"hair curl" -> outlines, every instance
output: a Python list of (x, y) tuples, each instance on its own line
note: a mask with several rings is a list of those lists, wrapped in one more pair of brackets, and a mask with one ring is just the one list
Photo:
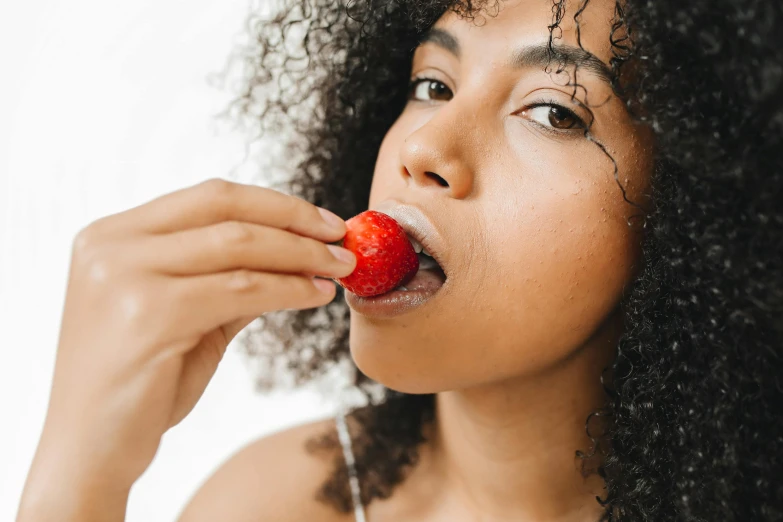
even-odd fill
[[(611, 416), (611, 450), (597, 470), (607, 485), (604, 520), (783, 521), (783, 368), (780, 351), (783, 337), (783, 59), (783, 9), (769, 0), (631, 0), (616, 3), (611, 36), (613, 87), (633, 115), (654, 129), (655, 148), (652, 207), (644, 218), (643, 267), (622, 301), (626, 330), (619, 342), (607, 407), (590, 415)], [(331, 0), (297, 0), (272, 19), (250, 18), (252, 43), (243, 51), (247, 74), (241, 96), (232, 105), (233, 114), (255, 124), (260, 134), (295, 129), (287, 150), (299, 163), (284, 189), (348, 218), (366, 209), (375, 161), (382, 138), (406, 104), (411, 57), (421, 35), (448, 9), (468, 18), (489, 13), (498, 3), (432, 0), (350, 0), (347, 5)], [(377, 398), (377, 385), (356, 370), (351, 383), (366, 395), (371, 404), (354, 412), (357, 465), (364, 503), (389, 496), (416, 462), (423, 426), (434, 417), (434, 395), (408, 395), (384, 389)], [(337, 299), (322, 309), (272, 313), (260, 318), (261, 330), (243, 338), (243, 347), (267, 368), (286, 368), (297, 384), (321, 376), (335, 365), (349, 364), (348, 313), (339, 288)], [(333, 475), (321, 490), (321, 498), (346, 513), (352, 508), (345, 465), (338, 460)], [(553, 22), (549, 29), (556, 38), (566, 0), (553, 0)], [(271, 372), (259, 373), (259, 384), (272, 386)], [(326, 435), (316, 445), (336, 446), (335, 437)], [(575, 21), (589, 2), (581, 0)]]

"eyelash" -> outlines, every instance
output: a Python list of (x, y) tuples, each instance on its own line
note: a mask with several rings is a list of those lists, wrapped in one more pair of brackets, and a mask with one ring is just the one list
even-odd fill
[(530, 111), (538, 107), (549, 107), (558, 109), (566, 113), (567, 117), (575, 119), (574, 125), (568, 128), (560, 129), (543, 125), (535, 121), (531, 120), (530, 121), (544, 130), (544, 131), (553, 133), (557, 135), (569, 134), (573, 133), (584, 134), (584, 130), (587, 126), (583, 119), (571, 110), (551, 99), (546, 99), (532, 103), (518, 112)]
[[(579, 117), (576, 113), (551, 99), (544, 99), (531, 104), (518, 111), (517, 114), (525, 111), (529, 111), (539, 107), (552, 107), (564, 112), (569, 118), (573, 118), (576, 122), (571, 128), (559, 129), (545, 125), (533, 120), (529, 120), (544, 131), (554, 135), (561, 136), (565, 134), (573, 134), (577, 132), (582, 135), (587, 125), (581, 117)], [(420, 84), (427, 82), (445, 85), (442, 81), (433, 78), (423, 77), (416, 77), (411, 80), (409, 84), (408, 95), (408, 100), (422, 101), (426, 100), (415, 100), (413, 97), (414, 93)]]

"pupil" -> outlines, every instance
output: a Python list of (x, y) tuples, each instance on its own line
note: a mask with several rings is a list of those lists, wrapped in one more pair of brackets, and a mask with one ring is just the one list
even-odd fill
[(555, 106), (550, 108), (549, 118), (550, 124), (557, 128), (571, 128), (575, 124), (575, 120), (568, 114)]
[[(567, 120), (570, 116), (568, 114), (556, 107), (551, 107), (549, 110), (549, 122), (555, 127), (562, 129), (568, 129), (574, 126), (574, 121), (564, 123), (563, 125), (563, 120)], [(561, 111), (564, 114), (560, 115)]]
[(439, 82), (432, 82), (430, 85), (430, 93), (433, 98), (439, 98), (445, 95), (446, 90), (444, 85)]

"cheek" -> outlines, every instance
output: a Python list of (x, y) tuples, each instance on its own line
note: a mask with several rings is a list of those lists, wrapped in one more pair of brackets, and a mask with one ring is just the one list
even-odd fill
[[(507, 300), (501, 306), (514, 306), (522, 316), (530, 319), (520, 323), (525, 339), (535, 332), (536, 341), (566, 351), (576, 348), (595, 331), (619, 303), (623, 290), (632, 278), (639, 258), (640, 235), (638, 227), (630, 228), (628, 218), (641, 214), (640, 209), (626, 202), (614, 174), (614, 164), (589, 143), (583, 153), (564, 154), (555, 152), (537, 154), (541, 164), (533, 163), (531, 158), (525, 158), (527, 175), (521, 182), (498, 176), (498, 182), (487, 187), (486, 199), (503, 203), (485, 209), (488, 234), (486, 244), (496, 246), (495, 267), (486, 271), (494, 277), (497, 292)], [(649, 166), (644, 160), (644, 151), (626, 138), (618, 147), (622, 152), (610, 151), (618, 166), (618, 177), (630, 200), (640, 202), (646, 187)]]
[(491, 274), (492, 281), (484, 281), (483, 286), (493, 290), (484, 294), (487, 299), (492, 296), (494, 307), (514, 310), (506, 324), (496, 326), (515, 331), (517, 339), (524, 339), (526, 357), (535, 356), (536, 351), (542, 351), (537, 358), (543, 365), (566, 355), (583, 343), (598, 328), (619, 302), (624, 287), (630, 279), (637, 256), (638, 239), (626, 224), (627, 213), (618, 186), (605, 183), (571, 182), (539, 189), (530, 188), (503, 221), (487, 214), (486, 223), (495, 223), (487, 240), (495, 249), (495, 254), (488, 259), (491, 266), (484, 274)]
[(405, 132), (399, 119), (389, 130), (382, 141), (376, 161), (371, 185), (368, 209), (371, 208), (390, 194), (396, 194), (404, 185), (404, 178), (401, 173), (400, 148), (404, 142)]

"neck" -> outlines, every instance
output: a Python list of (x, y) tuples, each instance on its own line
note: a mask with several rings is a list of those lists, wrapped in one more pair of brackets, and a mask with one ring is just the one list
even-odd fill
[[(455, 497), (463, 510), (482, 514), (480, 520), (596, 520), (601, 511), (595, 496), (606, 497), (602, 479), (596, 474), (583, 475), (583, 459), (574, 454), (578, 449), (587, 454), (593, 449), (593, 442), (586, 433), (586, 422), (589, 414), (605, 405), (606, 395), (600, 381), (601, 372), (612, 362), (619, 330), (616, 320), (611, 320), (588, 343), (567, 359), (543, 372), (468, 389), (438, 393), (436, 401), (436, 419), (432, 427), (430, 455), (433, 470), (440, 478), (444, 494)], [(596, 435), (596, 430), (595, 418), (590, 421), (591, 434)]]

